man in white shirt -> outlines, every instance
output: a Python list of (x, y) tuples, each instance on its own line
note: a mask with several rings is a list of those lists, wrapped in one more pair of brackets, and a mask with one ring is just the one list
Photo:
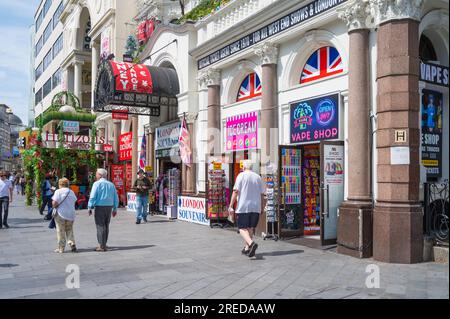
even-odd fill
[(234, 212), (233, 207), (236, 201), (238, 203), (236, 211), (237, 217), (237, 226), (241, 235), (245, 242), (245, 246), (241, 253), (250, 257), (255, 256), (255, 252), (258, 246), (253, 240), (254, 230), (258, 223), (261, 210), (262, 197), (264, 193), (264, 188), (262, 180), (260, 176), (252, 171), (252, 162), (247, 160), (243, 163), (244, 168), (244, 172), (240, 173), (237, 178), (234, 187), (229, 209), (230, 213)]
[(0, 173), (0, 229), (4, 226), (5, 228), (9, 228), (9, 226), (7, 222), (8, 217), (9, 203), (12, 202), (13, 194), (13, 186), (11, 182), (7, 179), (7, 175), (6, 172), (2, 171)]

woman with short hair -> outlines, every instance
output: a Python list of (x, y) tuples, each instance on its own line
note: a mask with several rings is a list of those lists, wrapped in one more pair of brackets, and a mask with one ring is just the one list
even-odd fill
[(54, 194), (52, 198), (52, 203), (53, 209), (57, 211), (54, 216), (57, 232), (58, 248), (54, 251), (58, 253), (63, 253), (67, 242), (70, 247), (72, 252), (76, 252), (76, 248), (73, 230), (73, 225), (75, 218), (75, 203), (77, 198), (73, 191), (69, 187), (69, 180), (66, 178), (62, 178), (58, 182), (59, 188)]

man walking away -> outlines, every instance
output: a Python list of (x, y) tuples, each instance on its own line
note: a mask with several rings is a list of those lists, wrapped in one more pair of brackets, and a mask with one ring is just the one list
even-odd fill
[(51, 175), (47, 174), (43, 183), (41, 187), (42, 195), (42, 203), (39, 212), (42, 216), (46, 205), (47, 207), (47, 213), (45, 217), (43, 218), (46, 220), (51, 220), (52, 216), (51, 215), (51, 209), (53, 192), (52, 187), (50, 180), (51, 180)]
[(7, 222), (8, 217), (9, 203), (12, 202), (13, 194), (13, 188), (12, 184), (7, 178), (7, 177), (6, 173), (2, 171), (1, 173), (0, 171), (0, 229), (4, 226), (5, 228), (9, 228), (9, 226)]
[(144, 172), (141, 168), (138, 173), (138, 177), (135, 182), (134, 187), (136, 190), (137, 212), (136, 219), (136, 224), (140, 224), (142, 219), (145, 222), (147, 222), (149, 189), (151, 188), (151, 184), (148, 178), (144, 174)]
[(96, 173), (96, 177), (97, 181), (93, 184), (88, 205), (90, 217), (92, 213), (92, 209), (95, 209), (95, 221), (97, 229), (97, 238), (99, 246), (94, 250), (99, 251), (106, 251), (107, 249), (106, 243), (107, 243), (109, 232), (109, 227), (111, 216), (116, 217), (119, 202), (117, 193), (114, 184), (107, 180), (107, 172), (105, 169), (99, 168)]
[(263, 183), (261, 177), (252, 171), (252, 162), (247, 160), (244, 163), (244, 171), (238, 175), (233, 191), (232, 199), (230, 203), (229, 212), (233, 214), (234, 210), (233, 207), (236, 201), (238, 202), (236, 211), (237, 217), (237, 225), (239, 232), (243, 238), (245, 243), (245, 246), (241, 253), (250, 257), (255, 256), (255, 253), (258, 246), (253, 240), (254, 230), (258, 223), (261, 210), (261, 204), (264, 191)]

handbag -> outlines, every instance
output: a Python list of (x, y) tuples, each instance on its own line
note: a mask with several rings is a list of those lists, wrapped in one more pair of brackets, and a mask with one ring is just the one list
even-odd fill
[(61, 203), (59, 203), (56, 207), (52, 208), (52, 218), (50, 222), (48, 227), (51, 229), (57, 228), (56, 227), (56, 225), (55, 218), (58, 213), (57, 211), (57, 207), (58, 207), (66, 200), (70, 193), (70, 188), (67, 194)]

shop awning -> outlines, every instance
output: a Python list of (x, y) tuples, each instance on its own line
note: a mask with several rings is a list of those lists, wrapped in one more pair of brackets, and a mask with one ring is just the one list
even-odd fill
[(179, 93), (179, 84), (177, 75), (175, 70), (169, 68), (149, 66), (141, 64), (137, 64), (108, 60), (99, 65), (95, 90), (95, 94), (94, 111), (101, 112), (126, 111), (130, 114), (145, 115), (159, 117), (161, 106), (177, 107), (178, 103), (176, 97)]

